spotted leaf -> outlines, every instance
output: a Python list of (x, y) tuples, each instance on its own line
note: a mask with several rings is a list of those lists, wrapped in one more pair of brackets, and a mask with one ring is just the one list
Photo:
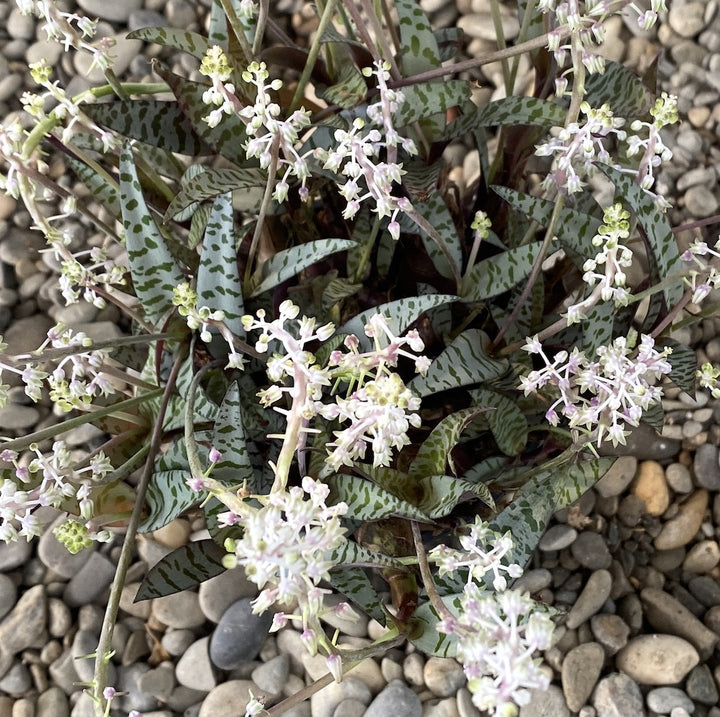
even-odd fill
[(453, 80), (445, 82), (424, 82), (402, 88), (403, 101), (393, 115), (393, 120), (396, 127), (405, 127), (430, 116), (445, 112), (449, 109), (463, 105), (470, 99), (470, 88), (468, 82), (457, 80)]
[(509, 456), (518, 455), (526, 445), (528, 433), (528, 422), (523, 412), (513, 400), (498, 392), (484, 387), (471, 392), (475, 404), (489, 409), (486, 414), (489, 426), (495, 440), (501, 451)]
[(174, 288), (184, 281), (184, 276), (157, 227), (151, 215), (144, 198), (129, 143), (125, 143), (120, 156), (120, 169), (119, 174), (122, 215), (129, 266), (135, 292), (140, 301), (148, 321), (159, 327), (173, 309), (172, 298)]
[(181, 515), (199, 502), (202, 496), (188, 486), (187, 481), (190, 472), (186, 470), (171, 470), (154, 472), (149, 482), (146, 500), (149, 512), (137, 530), (142, 533), (152, 532), (166, 525)]
[(417, 376), (409, 384), (420, 396), (424, 397), (454, 388), (477, 384), (502, 376), (508, 369), (508, 363), (488, 356), (483, 347), (489, 344), (488, 336), (479, 329), (471, 329), (463, 332), (432, 362), (425, 376)]
[(620, 63), (606, 60), (604, 73), (589, 74), (585, 80), (586, 101), (593, 107), (599, 107), (607, 103), (617, 117), (636, 118), (646, 114), (654, 104), (655, 96), (632, 71)]
[(68, 161), (73, 171), (91, 192), (96, 201), (109, 211), (115, 218), (120, 218), (121, 214), (121, 205), (118, 185), (113, 181), (108, 181), (108, 177), (97, 172), (91, 167), (69, 156), (65, 161)]
[(225, 569), (221, 562), (226, 552), (211, 540), (199, 540), (188, 544), (175, 550), (163, 558), (149, 570), (136, 595), (134, 602), (166, 596), (192, 588), (204, 581), (221, 574)]
[(698, 361), (696, 352), (688, 346), (673, 339), (663, 338), (657, 342), (658, 348), (670, 347), (672, 352), (667, 359), (672, 367), (669, 377), (677, 386), (690, 395), (694, 395), (696, 386), (696, 373), (698, 365)]

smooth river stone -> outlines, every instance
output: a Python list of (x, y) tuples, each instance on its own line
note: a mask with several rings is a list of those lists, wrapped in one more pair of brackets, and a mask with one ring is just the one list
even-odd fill
[(658, 462), (651, 460), (640, 462), (638, 474), (631, 489), (633, 494), (644, 502), (647, 513), (652, 516), (660, 516), (666, 511), (670, 504), (670, 495), (663, 468)]
[(663, 525), (661, 531), (655, 539), (654, 544), (657, 550), (668, 550), (686, 545), (691, 541), (700, 528), (709, 500), (709, 493), (705, 490), (698, 490), (679, 506), (677, 514)]
[(681, 682), (694, 667), (699, 663), (700, 657), (694, 647), (687, 641), (674, 635), (648, 634), (633, 638), (616, 656), (616, 667), (640, 684), (651, 685), (673, 685)]

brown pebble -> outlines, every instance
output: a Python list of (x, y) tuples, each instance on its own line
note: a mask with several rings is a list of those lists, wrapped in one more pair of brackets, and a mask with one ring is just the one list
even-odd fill
[(654, 541), (655, 547), (659, 550), (666, 550), (687, 545), (693, 538), (700, 528), (709, 500), (708, 492), (703, 489), (695, 492), (683, 503), (679, 506), (677, 514), (663, 525), (661, 532)]
[(663, 468), (658, 462), (650, 460), (640, 462), (638, 473), (631, 489), (632, 493), (644, 502), (646, 511), (649, 515), (660, 516), (666, 511), (670, 503), (670, 495)]

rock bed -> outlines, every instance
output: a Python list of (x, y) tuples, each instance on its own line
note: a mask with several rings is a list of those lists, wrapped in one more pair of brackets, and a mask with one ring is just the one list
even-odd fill
[[(568, 612), (545, 659), (555, 681), (521, 710), (521, 717), (628, 717), (657, 715), (719, 717), (720, 565), (720, 404), (702, 393), (693, 398), (669, 390), (665, 405), (667, 420), (661, 437), (642, 430), (635, 432), (627, 452), (601, 482), (573, 506), (558, 513), (521, 581), (534, 595)], [(122, 602), (111, 668), (113, 685), (128, 694), (118, 700), (119, 715), (136, 708), (146, 717), (233, 717), (243, 714), (248, 688), (277, 702), (325, 673), (324, 660), (307, 655), (297, 632), (289, 628), (267, 638), (268, 619), (250, 614), (253, 587), (235, 570), (201, 584), (198, 590), (135, 605), (131, 600), (146, 570), (171, 549), (203, 535), (203, 524), (182, 518), (150, 536), (141, 536)], [(119, 548), (111, 544), (71, 557), (49, 533), (34, 543), (0, 544), (0, 717), (91, 717), (92, 704), (79, 685), (92, 678), (92, 659)], [(717, 179), (720, 159), (720, 20), (716, 2), (674, 2), (667, 19), (652, 36), (639, 33), (630, 19), (612, 18), (603, 52), (643, 72), (663, 48), (657, 64), (659, 88), (678, 94), (681, 114), (689, 119), (666, 136), (676, 158), (659, 173), (658, 188), (675, 202), (669, 216), (675, 225), (709, 217), (720, 207)], [(477, 716), (458, 663), (396, 648), (378, 660), (365, 660), (339, 685), (333, 684), (286, 714), (294, 717)], [(0, 196), (0, 329), (15, 353), (36, 348), (53, 322), (63, 321), (100, 339), (121, 334), (114, 308), (99, 310), (86, 304), (65, 307), (57, 291), (50, 256), (39, 253), (41, 238), (29, 229), (30, 217), (11, 200)], [(62, 55), (12, 3), (0, 0), (0, 117), (16, 110), (22, 89), (31, 87), (26, 64), (45, 56), (77, 91), (84, 87), (81, 60)], [(78, 0), (79, 7), (102, 18), (101, 32), (121, 38), (124, 29), (162, 23), (193, 30), (202, 25), (207, 4), (177, 0), (125, 0), (121, 3)], [(455, 22), (470, 36), (469, 54), (492, 50), (488, 0), (420, 0), (439, 25)], [(20, 434), (57, 421), (48, 404), (27, 404), (21, 389), (12, 388), (10, 406), (0, 410), (0, 425), (5, 433)], [(696, 349), (700, 358), (720, 362), (720, 319), (710, 319), (674, 337)], [(332, 624), (341, 631), (340, 644), (362, 648), (382, 633), (381, 625), (363, 618)], [(150, 55), (124, 39), (117, 48), (116, 73), (147, 78)], [(300, 37), (312, 30), (313, 17), (292, 0), (278, 0), (276, 11), (293, 14), (288, 26)], [(65, 436), (70, 446), (79, 451), (98, 438), (92, 429), (80, 429)], [(489, 67), (480, 91), (488, 98), (502, 96), (496, 68)], [(716, 231), (689, 229), (678, 236), (683, 243), (696, 236), (716, 237)], [(94, 240), (79, 221), (71, 227), (78, 244)], [(502, 16), (508, 40), (517, 32), (517, 22), (510, 12)], [(459, 177), (471, 175), (477, 162), (470, 152)], [(192, 74), (197, 66), (182, 57), (179, 69)], [(50, 170), (62, 178), (65, 168), (57, 161)]]

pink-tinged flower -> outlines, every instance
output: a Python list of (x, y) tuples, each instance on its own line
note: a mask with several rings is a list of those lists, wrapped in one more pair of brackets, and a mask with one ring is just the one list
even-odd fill
[(222, 459), (222, 454), (216, 447), (212, 447), (209, 452), (209, 459), (211, 463), (219, 463)]

